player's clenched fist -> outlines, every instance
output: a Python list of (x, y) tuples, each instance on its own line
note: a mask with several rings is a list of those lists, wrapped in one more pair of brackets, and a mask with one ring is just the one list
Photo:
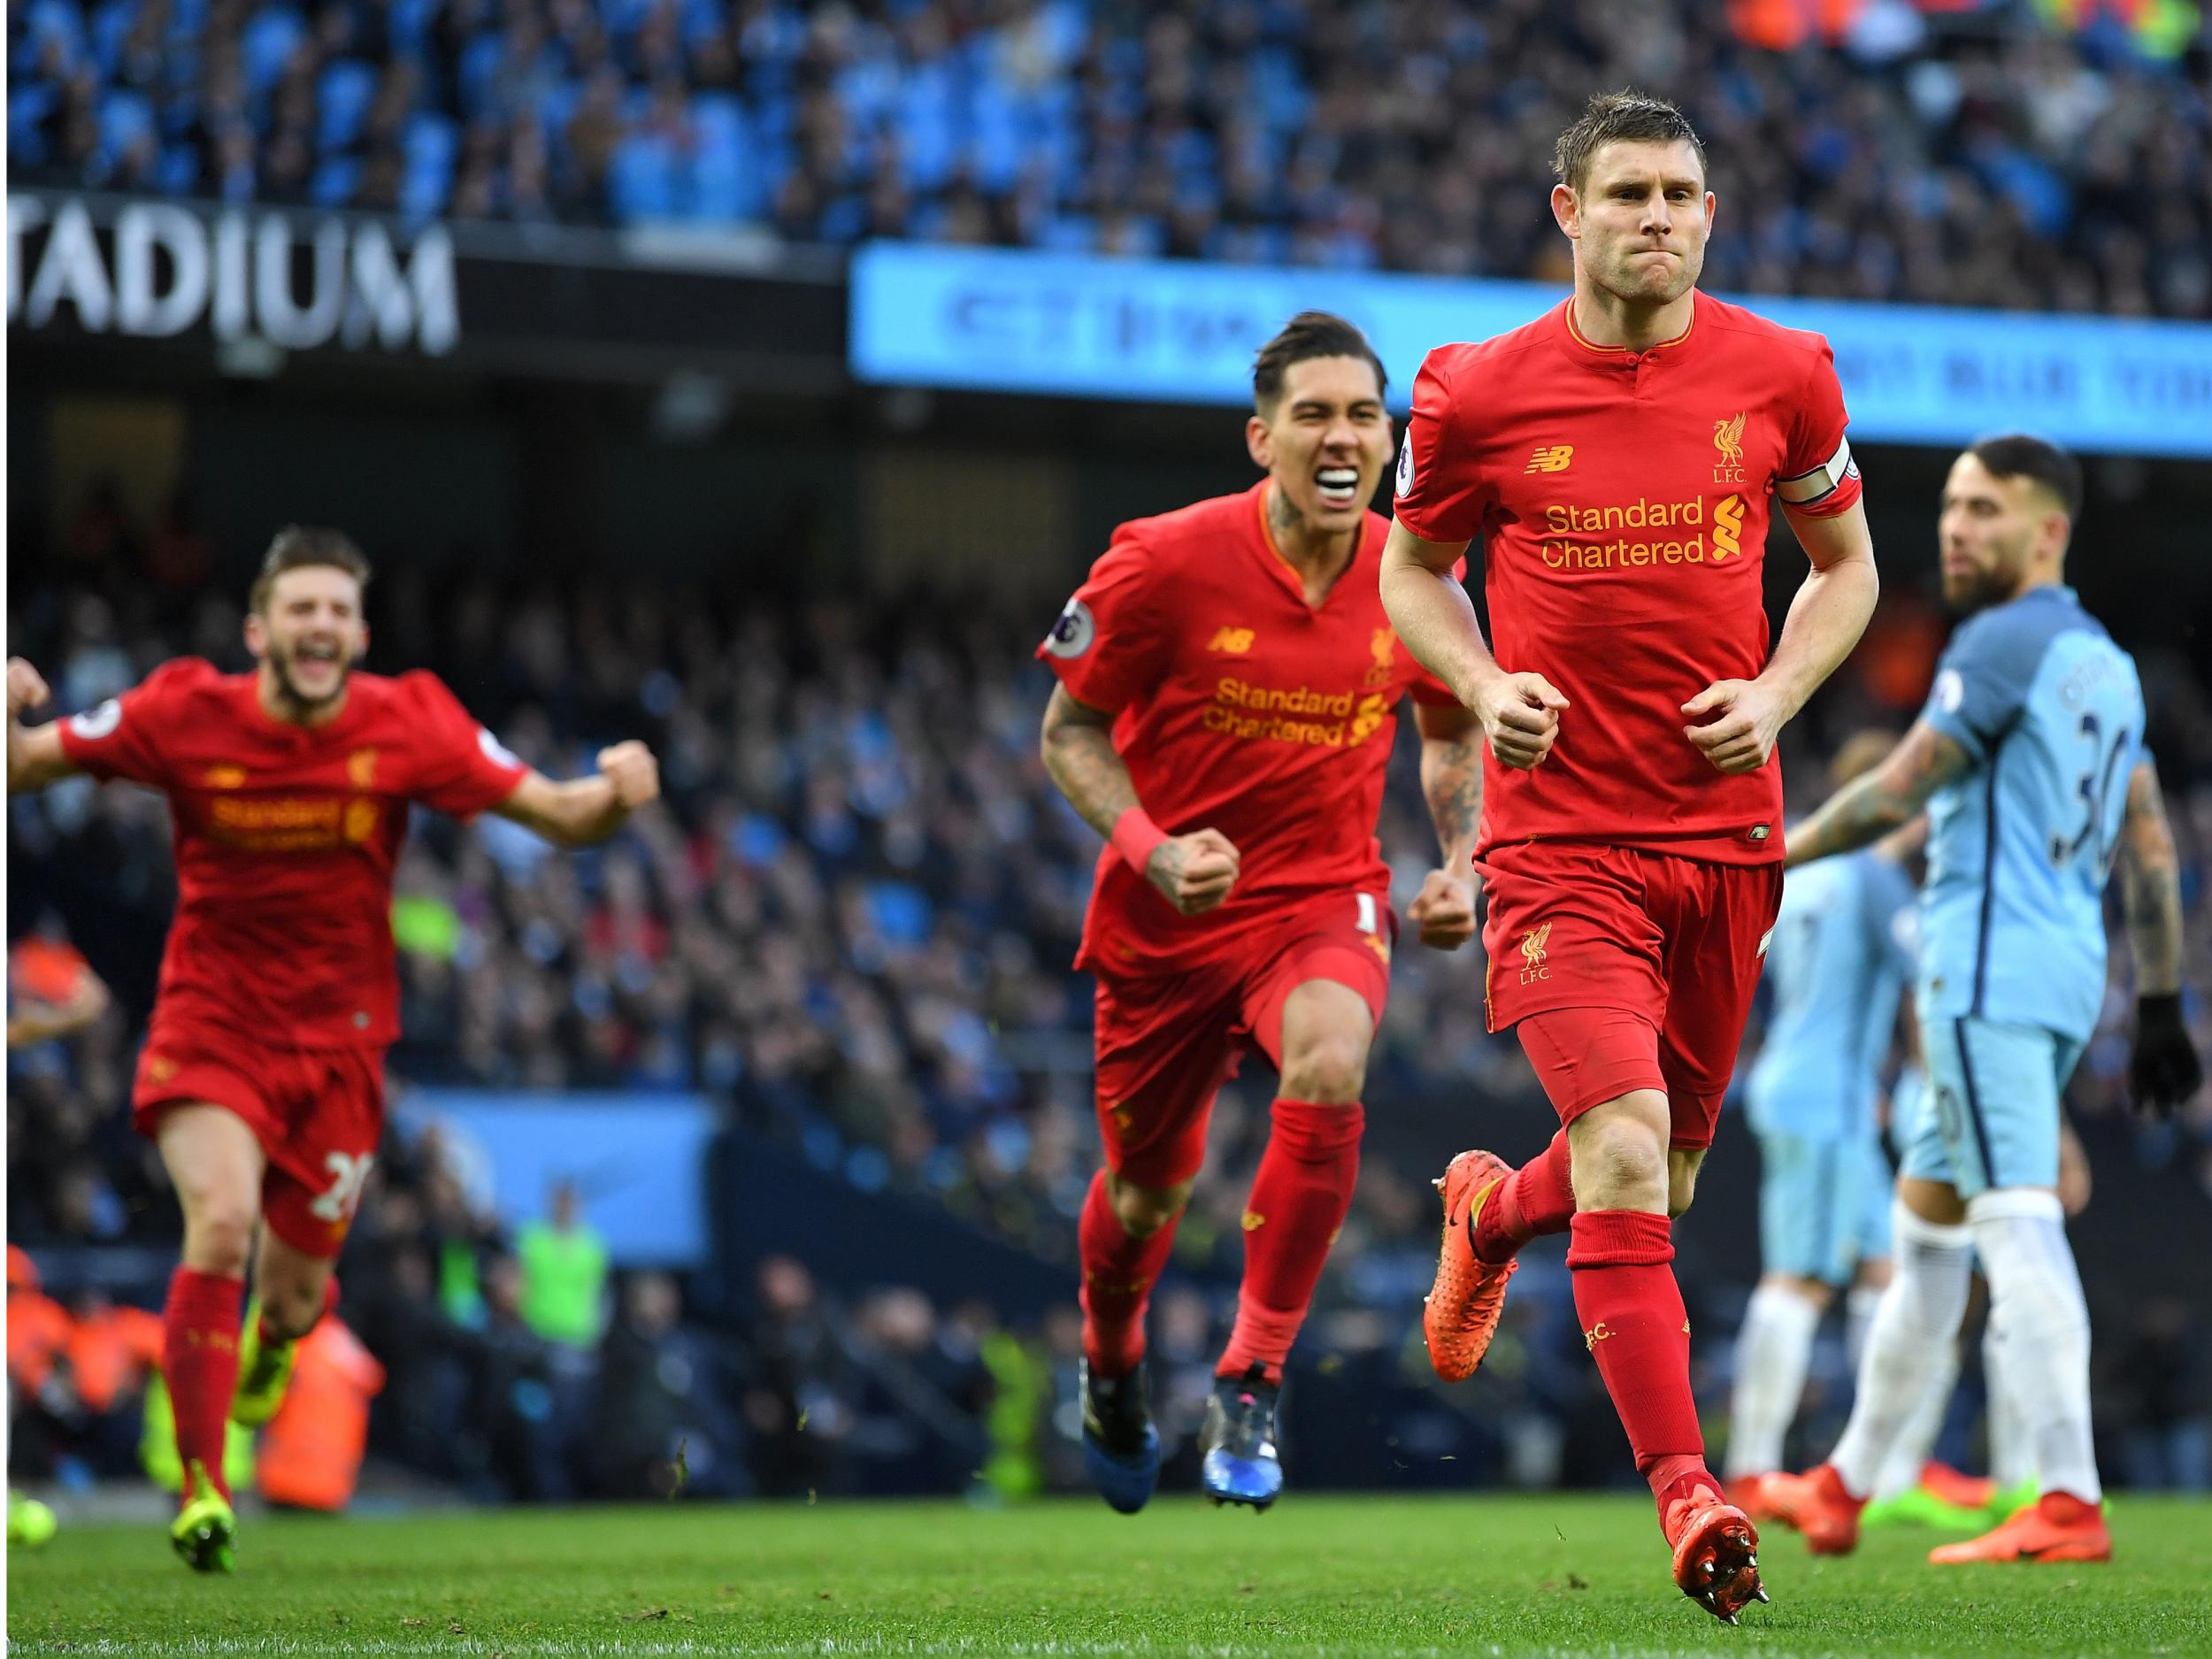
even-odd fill
[(1228, 897), (1239, 873), (1241, 856), (1226, 837), (1212, 828), (1202, 828), (1189, 833), (1168, 837), (1151, 852), (1145, 873), (1156, 887), (1184, 915), (1198, 915), (1218, 906)]
[(1440, 869), (1427, 873), (1422, 889), (1407, 910), (1409, 918), (1417, 925), (1421, 943), (1444, 950), (1455, 950), (1476, 933), (1475, 886), (1470, 879)]
[(1755, 772), (1767, 763), (1786, 715), (1778, 695), (1755, 680), (1725, 680), (1715, 683), (1681, 707), (1681, 713), (1700, 723), (1684, 726), (1684, 733), (1722, 773), (1732, 775)]
[(1499, 676), (1479, 687), (1470, 707), (1480, 718), (1491, 751), (1502, 764), (1528, 771), (1542, 762), (1555, 741), (1560, 712), (1570, 707), (1569, 700), (1538, 672), (1517, 672)]
[(9, 718), (14, 718), (26, 710), (42, 705), (50, 700), (50, 694), (48, 686), (37, 670), (22, 657), (10, 657), (7, 664), (6, 677), (7, 711)]
[(625, 809), (635, 808), (657, 798), (659, 792), (657, 759), (643, 742), (630, 739), (600, 750), (596, 761), (598, 771), (612, 784), (618, 803)]

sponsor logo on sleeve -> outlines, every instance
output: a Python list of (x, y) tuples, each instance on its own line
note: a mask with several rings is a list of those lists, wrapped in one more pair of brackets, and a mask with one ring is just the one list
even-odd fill
[(1065, 659), (1080, 657), (1090, 649), (1096, 636), (1095, 621), (1088, 606), (1079, 598), (1071, 598), (1052, 627), (1045, 646), (1050, 655)]
[[(488, 728), (480, 727), (478, 736), (479, 747), (483, 755), (495, 763), (505, 766), (518, 767), (524, 764), (495, 737)], [(369, 751), (372, 767), (373, 764), (373, 751)]]
[(106, 738), (119, 728), (123, 713), (119, 700), (110, 698), (90, 710), (80, 713), (70, 719), (70, 728), (75, 735), (88, 741)]
[(1960, 672), (1955, 668), (1947, 668), (1938, 674), (1933, 689), (1933, 703), (1943, 713), (1955, 713), (1963, 703), (1963, 681)]
[(1412, 448), (1410, 426), (1402, 438), (1396, 470), (1394, 493), (1397, 497), (1403, 497), (1411, 491), (1415, 479), (1415, 460)]

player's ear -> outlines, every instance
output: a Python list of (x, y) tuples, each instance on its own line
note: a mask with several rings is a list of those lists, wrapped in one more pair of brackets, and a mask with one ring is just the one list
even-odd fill
[(1248, 451), (1254, 463), (1263, 471), (1272, 471), (1272, 449), (1271, 428), (1267, 421), (1256, 412), (1248, 419), (1247, 428)]
[(1579, 209), (1578, 197), (1573, 188), (1563, 182), (1555, 185), (1550, 196), (1550, 204), (1555, 220), (1563, 233), (1571, 239), (1579, 240)]
[(258, 661), (265, 656), (267, 646), (266, 630), (258, 611), (250, 609), (244, 618), (243, 628), (244, 642), (249, 652), (255, 660)]

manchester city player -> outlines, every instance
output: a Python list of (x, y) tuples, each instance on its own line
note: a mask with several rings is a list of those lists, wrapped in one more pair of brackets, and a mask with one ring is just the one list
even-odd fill
[[(1760, 1482), (1780, 1468), (1784, 1438), (1800, 1402), (1816, 1328), (1839, 1291), (1851, 1286), (1850, 1312), (1870, 1311), (1889, 1256), (1891, 1168), (1881, 1145), (1879, 1073), (1897, 1028), (1901, 1001), (1912, 972), (1915, 889), (1904, 866), (1919, 841), (1916, 825), (1871, 848), (1790, 873), (1766, 957), (1765, 977), (1774, 994), (1766, 1036), (1747, 1081), (1749, 1121), (1761, 1144), (1760, 1225), (1762, 1275), (1739, 1333), (1725, 1477), (1732, 1498), (1755, 1518), (1763, 1513)], [(1868, 731), (1846, 741), (1830, 772), (1838, 788), (1876, 766), (1895, 744), (1895, 734)], [(1858, 1356), (1861, 1320), (1852, 1319), (1851, 1355)]]
[(2107, 979), (2101, 890), (2119, 858), (2139, 1003), (2130, 1080), (2138, 1108), (2168, 1111), (2193, 1094), (2203, 1075), (2180, 1017), (2181, 909), (2174, 848), (2154, 768), (2142, 746), (2146, 710), (2135, 665), (2062, 582), (2063, 562), (2082, 499), (2081, 469), (2068, 454), (2031, 436), (1978, 442), (1954, 462), (1943, 493), (1939, 536), (1946, 600), (1973, 615), (1953, 636), (1924, 714), (1883, 764), (1839, 793), (1787, 840), (1793, 866), (1866, 845), (1927, 809), (1931, 827), (1915, 1000), (1932, 1106), (1899, 1131), (1903, 1154), (1893, 1217), (1895, 1269), (1870, 1330), (1850, 1422), (1827, 1464), (1763, 1483), (1767, 1504), (1821, 1554), (1849, 1550), (1878, 1471), (1963, 1317), (1971, 1255), (1981, 1256), (1995, 1325), (2039, 1363), (2013, 1368), (2042, 1496), (1986, 1535), (1932, 1551), (1934, 1563), (2108, 1560), (2111, 1549), (2092, 1443), (2088, 1382), (2089, 1321), (2057, 1194), (2061, 1092), (2093, 1029)]

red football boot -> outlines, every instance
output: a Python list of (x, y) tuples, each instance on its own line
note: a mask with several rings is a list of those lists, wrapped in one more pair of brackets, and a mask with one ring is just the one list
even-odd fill
[(1672, 1576), (1679, 1589), (1724, 1623), (1736, 1624), (1738, 1611), (1753, 1601), (1769, 1601), (1757, 1570), (1757, 1532), (1749, 1517), (1713, 1486), (1701, 1484), (1668, 1504), (1662, 1528), (1673, 1548)]
[(1483, 1262), (1473, 1256), (1468, 1227), (1471, 1211), (1513, 1171), (1493, 1153), (1471, 1149), (1455, 1157), (1436, 1186), (1442, 1194), (1445, 1211), (1437, 1276), (1424, 1308), (1423, 1325), (1432, 1368), (1440, 1378), (1451, 1383), (1463, 1380), (1478, 1368), (1494, 1335), (1500, 1320), (1506, 1285), (1518, 1267), (1517, 1258), (1498, 1265)]
[(1777, 1474), (1765, 1478), (1760, 1489), (1770, 1517), (1803, 1533), (1809, 1552), (1816, 1555), (1843, 1555), (1850, 1553), (1858, 1540), (1860, 1514), (1865, 1501), (1850, 1495), (1832, 1465), (1824, 1463), (1802, 1475)]
[(2027, 1561), (2051, 1563), (2109, 1562), (2113, 1545), (2101, 1509), (2064, 1493), (2047, 1493), (2034, 1504), (2024, 1508), (1991, 1532), (1975, 1539), (1937, 1548), (1928, 1556), (1932, 1564), (1965, 1564)]

